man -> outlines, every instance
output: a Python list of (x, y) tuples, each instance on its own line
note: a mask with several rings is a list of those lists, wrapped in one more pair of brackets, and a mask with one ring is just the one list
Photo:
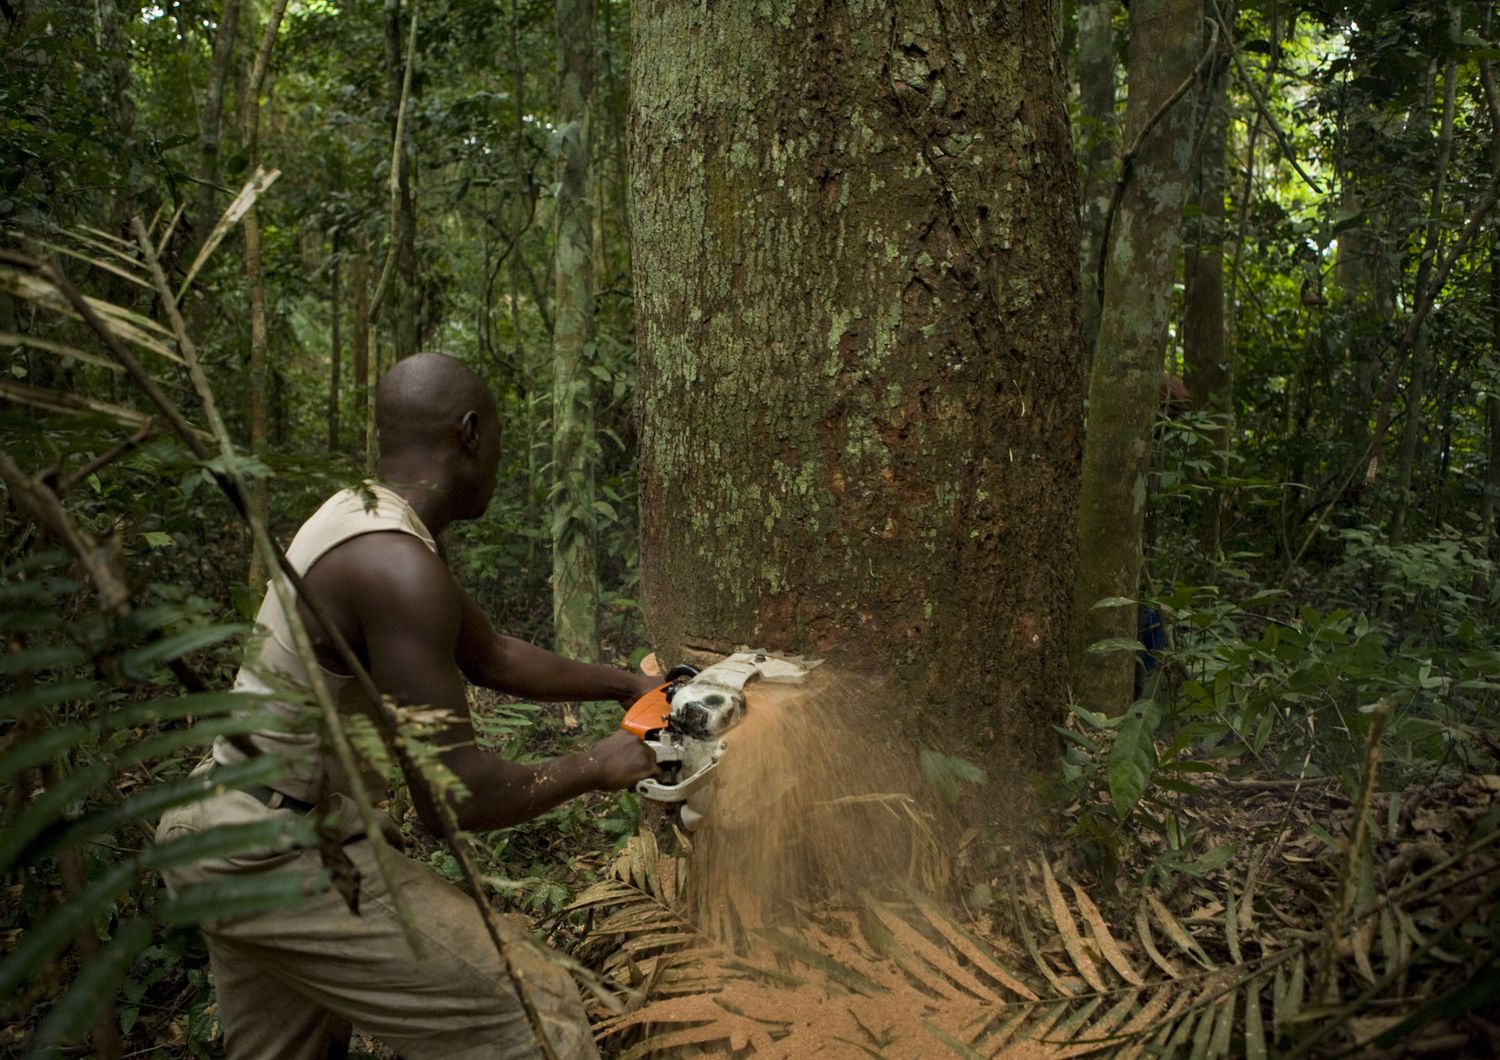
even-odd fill
[[(635, 699), (657, 681), (611, 667), (574, 663), (496, 631), (447, 569), (436, 541), (452, 522), (481, 517), (494, 490), (500, 450), (498, 413), (478, 375), (451, 357), (426, 352), (401, 361), (381, 380), (376, 397), (380, 482), (332, 497), (299, 531), (287, 554), (331, 623), (336, 625), (383, 693), (406, 705), (436, 707), (452, 720), (436, 739), (442, 758), (469, 792), (455, 807), (462, 828), (485, 831), (525, 821), (586, 790), (622, 790), (655, 771), (653, 755), (639, 740), (619, 731), (582, 753), (531, 765), (508, 762), (477, 747), (466, 703), (464, 681), (540, 700)], [(205, 772), (259, 754), (279, 752), (288, 764), (275, 787), (233, 791), (167, 813), (157, 833), (164, 841), (217, 825), (311, 812), (323, 785), (334, 793), (339, 835), (362, 879), (359, 916), (327, 888), (293, 908), (203, 924), (230, 1059), (321, 1058), (344, 1049), (353, 1023), (407, 1058), (533, 1056), (539, 1051), (527, 1018), (471, 900), (422, 865), (401, 857), (397, 874), (424, 941), (420, 958), (407, 945), (343, 776), (291, 703), (271, 703), (286, 725), (236, 741), (219, 738)], [(540, 1013), (553, 1051), (561, 1057), (595, 1056), (578, 993), (567, 975), (517, 934), (518, 971)], [(268, 593), (257, 620), (262, 636), (249, 648), (235, 688), (249, 692), (306, 691), (310, 680), (274, 591)], [(322, 865), (317, 850), (267, 851), (260, 857), (210, 860), (166, 874), (169, 887), (270, 872), (314, 879)], [(361, 692), (305, 603), (298, 604), (330, 692), (344, 714), (354, 714)]]

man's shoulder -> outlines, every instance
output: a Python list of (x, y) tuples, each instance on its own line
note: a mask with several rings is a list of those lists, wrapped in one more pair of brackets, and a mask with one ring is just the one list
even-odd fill
[(395, 612), (409, 609), (457, 606), (459, 599), (457, 588), (443, 560), (419, 538), (409, 533), (391, 530), (375, 530), (345, 540), (328, 551), (312, 570), (311, 577), (320, 591), (332, 592), (351, 603), (361, 603)]

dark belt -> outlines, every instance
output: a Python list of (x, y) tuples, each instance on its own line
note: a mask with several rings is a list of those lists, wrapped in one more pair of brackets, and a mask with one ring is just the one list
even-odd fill
[[(314, 804), (291, 796), (264, 785), (254, 784), (237, 788), (271, 809), (290, 809), (304, 814), (316, 809)], [(206, 774), (211, 778), (220, 764), (216, 763)]]
[(299, 813), (308, 813), (315, 808), (314, 804), (290, 796), (263, 785), (249, 785), (240, 789), (271, 809), (291, 809)]

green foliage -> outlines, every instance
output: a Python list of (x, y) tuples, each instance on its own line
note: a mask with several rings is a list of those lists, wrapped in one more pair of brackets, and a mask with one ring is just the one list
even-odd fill
[[(12, 622), (6, 661), (11, 691), (0, 699), (0, 791), (5, 797), (0, 843), (0, 869), (20, 880), (19, 899), (5, 912), (5, 928), (18, 936), (0, 964), (0, 994), (7, 998), (6, 1021), (23, 1025), (40, 1020), (29, 1045), (34, 1053), (78, 1041), (99, 1013), (101, 1001), (124, 989), (121, 1029), (130, 1032), (146, 991), (182, 974), (182, 951), (168, 964), (162, 925), (271, 908), (299, 898), (260, 880), (243, 880), (231, 889), (205, 885), (164, 897), (157, 872), (204, 858), (313, 841), (310, 824), (275, 821), (218, 829), (163, 843), (151, 842), (151, 828), (160, 812), (230, 787), (274, 780), (280, 763), (270, 756), (216, 772), (213, 781), (186, 776), (214, 736), (251, 732), (267, 723), (254, 697), (225, 693), (162, 696), (160, 688), (173, 682), (161, 669), (168, 663), (230, 652), (240, 627), (214, 624), (188, 593), (153, 591), (140, 608), (123, 618), (96, 612), (60, 556), (46, 552), (9, 565), (0, 575), (0, 598), (38, 612), (69, 614), (66, 626)], [(144, 980), (134, 977), (142, 959), (158, 963)], [(94, 939), (98, 952), (84, 952), (85, 937)]]
[(951, 808), (957, 806), (960, 796), (960, 784), (984, 785), (987, 779), (985, 770), (964, 758), (946, 755), (928, 748), (923, 748), (919, 750), (918, 765), (922, 776), (944, 803)]

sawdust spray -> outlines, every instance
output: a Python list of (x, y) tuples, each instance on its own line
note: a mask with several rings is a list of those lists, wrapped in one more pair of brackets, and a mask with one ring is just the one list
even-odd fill
[(801, 916), (819, 907), (856, 901), (865, 893), (881, 893), (909, 885), (937, 895), (946, 887), (949, 864), (939, 826), (920, 800), (909, 748), (904, 753), (887, 736), (895, 730), (891, 701), (877, 682), (833, 671), (825, 664), (802, 685), (749, 684), (745, 720), (730, 733), (704, 824), (692, 837), (685, 882), (690, 911), (701, 930), (720, 941), (740, 948), (753, 947), (758, 929), (795, 928)]

